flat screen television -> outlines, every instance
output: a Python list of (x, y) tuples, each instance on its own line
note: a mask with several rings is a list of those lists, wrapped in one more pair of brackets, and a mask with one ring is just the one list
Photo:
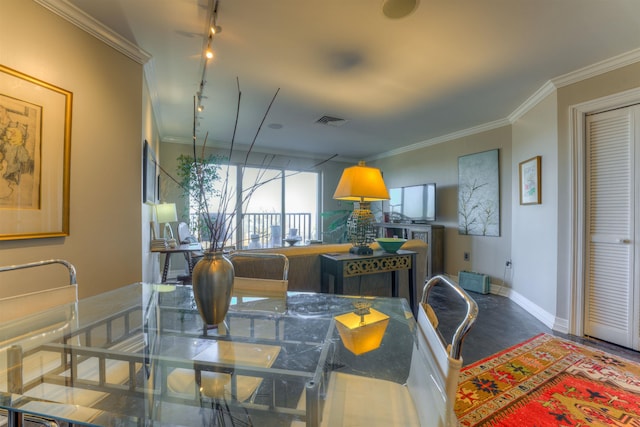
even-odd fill
[(415, 223), (436, 221), (436, 183), (429, 183), (427, 184), (415, 185), (389, 189), (390, 198), (387, 211), (390, 213), (390, 221)]

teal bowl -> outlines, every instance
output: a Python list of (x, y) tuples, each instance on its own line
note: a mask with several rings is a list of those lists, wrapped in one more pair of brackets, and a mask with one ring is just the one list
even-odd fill
[(395, 253), (406, 243), (407, 239), (393, 238), (375, 238), (376, 241), (385, 252), (391, 253)]

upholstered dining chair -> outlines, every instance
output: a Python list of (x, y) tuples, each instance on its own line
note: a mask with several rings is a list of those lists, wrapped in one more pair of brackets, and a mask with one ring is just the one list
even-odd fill
[[(233, 294), (236, 302), (228, 314), (224, 326), (234, 330), (234, 334), (243, 333), (251, 337), (266, 337), (270, 339), (279, 337), (282, 328), (277, 313), (283, 313), (286, 309), (286, 295), (288, 287), (289, 261), (285, 254), (247, 251), (240, 251), (229, 254), (229, 259), (234, 266), (235, 276)], [(249, 317), (244, 315), (243, 308), (250, 308), (254, 315)], [(264, 318), (255, 317), (255, 312), (265, 312)]]
[[(462, 365), (461, 351), (464, 338), (476, 320), (478, 311), (477, 304), (464, 290), (444, 276), (435, 276), (426, 283), (418, 312), (416, 338), (408, 377), (405, 384), (341, 372), (331, 372), (328, 379), (320, 426), (335, 427), (345, 426), (354, 427), (388, 426), (393, 425), (408, 427), (452, 427), (458, 425), (454, 410), (454, 406), (460, 369)], [(440, 283), (454, 290), (466, 306), (466, 313), (448, 344), (439, 332), (437, 315), (428, 302), (429, 294), (432, 288)], [(300, 408), (307, 406), (304, 394), (299, 403)], [(292, 426), (299, 427), (305, 423), (293, 422)]]

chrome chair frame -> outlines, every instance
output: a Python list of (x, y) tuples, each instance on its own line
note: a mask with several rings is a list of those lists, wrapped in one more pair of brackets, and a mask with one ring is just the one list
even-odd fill
[(47, 260), (27, 263), (5, 266), (0, 266), (0, 272), (4, 272), (30, 268), (53, 264), (60, 264), (64, 266), (68, 269), (69, 273), (69, 277), (70, 285), (77, 285), (76, 268), (69, 262), (65, 260), (59, 259), (51, 259)]
[[(3, 410), (0, 410), (0, 416), (7, 417), (7, 424), (11, 426), (32, 425), (36, 425), (49, 427), (61, 425), (57, 420), (38, 416), (30, 414), (26, 414), (16, 411)], [(69, 275), (69, 285), (73, 286), (77, 286), (77, 275), (75, 266), (66, 260), (58, 259), (45, 260), (27, 263), (4, 266), (0, 266), (0, 273), (38, 267), (55, 264), (61, 265), (67, 268)]]
[[(437, 275), (428, 280), (423, 289), (423, 293), (421, 301), (422, 304), (427, 304), (431, 290), (437, 285), (441, 283), (447, 286), (456, 292), (462, 299), (466, 305), (467, 310), (464, 318), (456, 330), (452, 338), (451, 347), (449, 353), (450, 357), (456, 359), (460, 359), (462, 350), (462, 346), (464, 339), (477, 319), (478, 313), (478, 307), (476, 302), (457, 284), (451, 281), (446, 277), (442, 275)], [(446, 348), (446, 344), (443, 338), (440, 338)]]

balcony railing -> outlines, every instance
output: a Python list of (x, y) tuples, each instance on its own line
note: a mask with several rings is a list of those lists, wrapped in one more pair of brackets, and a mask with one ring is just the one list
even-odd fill
[(242, 227), (242, 248), (263, 248), (283, 246), (283, 239), (287, 238), (294, 229), (302, 242), (312, 239), (312, 234), (311, 213), (286, 213), (284, 216), (284, 227), (281, 226), (282, 215), (274, 213), (247, 213), (243, 216)]
[[(288, 213), (284, 214), (284, 228), (282, 224), (283, 215), (276, 213), (245, 213), (242, 218), (242, 224), (225, 244), (225, 246), (233, 246), (240, 249), (279, 247), (285, 245), (284, 241), (291, 233), (295, 229), (301, 241), (304, 242), (314, 239), (312, 227), (312, 213)], [(208, 237), (205, 232), (200, 233), (196, 230), (192, 230), (193, 234), (199, 237), (201, 241), (207, 241)], [(197, 224), (196, 216), (192, 214), (190, 224)], [(240, 244), (236, 243), (240, 240)]]

